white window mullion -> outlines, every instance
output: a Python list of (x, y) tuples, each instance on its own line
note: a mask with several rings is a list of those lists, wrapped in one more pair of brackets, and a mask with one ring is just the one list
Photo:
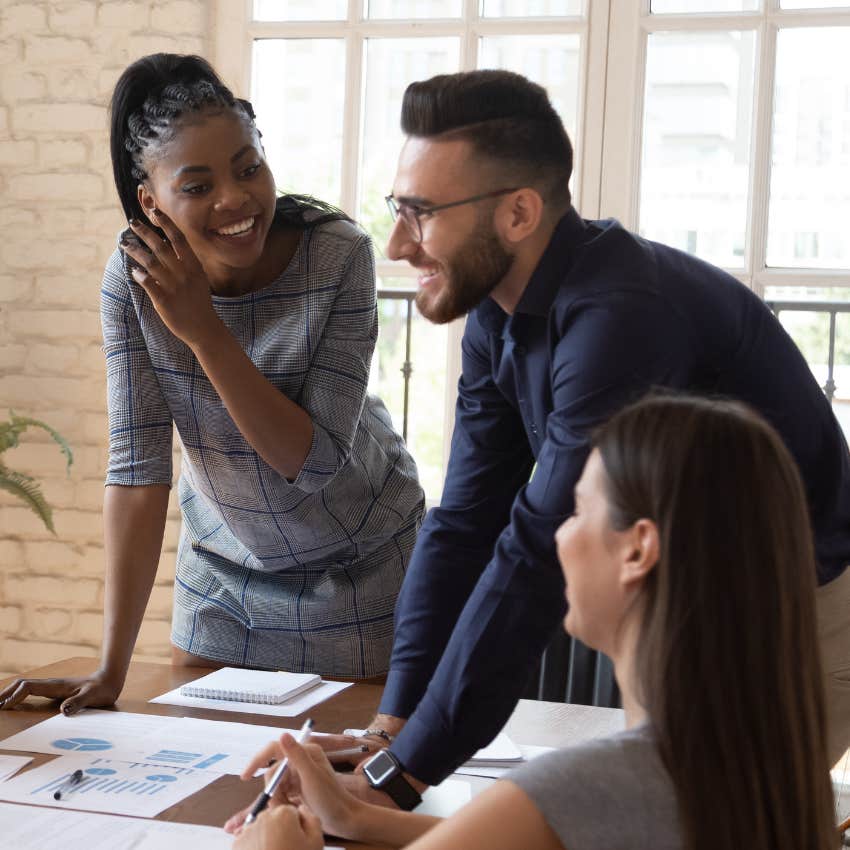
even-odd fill
[(756, 107), (753, 143), (750, 193), (749, 224), (749, 242), (746, 254), (747, 269), (750, 275), (749, 284), (761, 297), (764, 293), (763, 280), (760, 274), (766, 267), (767, 238), (770, 184), (770, 170), (776, 51), (776, 27), (766, 19), (759, 29), (759, 60), (754, 94)]
[(343, 144), (341, 170), (341, 208), (354, 218), (357, 214), (359, 185), (358, 177), (362, 135), (361, 120), (363, 97), (363, 75), (364, 39), (357, 26), (363, 15), (364, 0), (349, 0), (349, 29), (345, 36), (346, 46), (345, 107), (343, 122)]

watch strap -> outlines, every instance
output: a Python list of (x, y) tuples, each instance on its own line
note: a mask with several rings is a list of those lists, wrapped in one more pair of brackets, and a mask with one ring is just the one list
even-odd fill
[(400, 772), (385, 781), (380, 789), (388, 794), (400, 809), (410, 811), (417, 807), (422, 801), (422, 797), (418, 792)]

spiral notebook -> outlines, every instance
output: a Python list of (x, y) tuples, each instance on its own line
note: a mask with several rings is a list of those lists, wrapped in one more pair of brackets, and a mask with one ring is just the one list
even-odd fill
[(299, 694), (320, 684), (322, 678), (316, 674), (249, 670), (240, 668), (225, 667), (182, 686), (179, 691), (182, 696), (256, 703), (272, 705), (279, 705)]

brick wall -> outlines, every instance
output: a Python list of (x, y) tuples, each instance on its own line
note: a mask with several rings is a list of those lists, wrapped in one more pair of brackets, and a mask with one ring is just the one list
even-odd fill
[[(28, 432), (21, 446), (3, 455), (7, 465), (38, 477), (55, 512), (56, 538), (47, 532), (33, 514), (6, 495), (0, 493), (0, 677), (72, 655), (96, 655), (100, 647), (103, 562), (101, 508), (107, 445), (104, 367), (100, 348), (99, 285), (105, 261), (113, 249), (122, 219), (111, 178), (106, 107), (115, 80), (130, 61), (155, 51), (210, 53), (212, 46), (212, 3), (201, 0), (70, 0), (0, 0), (0, 418), (9, 410), (43, 419), (68, 437), (76, 458), (68, 477), (59, 450), (40, 432)], [(171, 587), (178, 517), (172, 505), (157, 582), (137, 646), (137, 656), (168, 655)]]

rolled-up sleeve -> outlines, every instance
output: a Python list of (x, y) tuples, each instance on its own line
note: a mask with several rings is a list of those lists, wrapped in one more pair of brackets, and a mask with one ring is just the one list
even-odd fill
[(378, 325), (374, 262), (370, 239), (363, 235), (353, 245), (342, 272), (334, 303), (329, 313), (324, 329), (313, 354), (300, 396), (297, 401), (310, 416), (313, 424), (313, 435), (310, 448), (301, 470), (292, 484), (307, 493), (319, 491), (329, 483), (348, 461), (367, 391), (371, 361), (378, 334)]
[(101, 291), (101, 317), (106, 368), (109, 430), (109, 456), (106, 484), (137, 486), (172, 483), (172, 417), (155, 375), (130, 292), (122, 254), (117, 249), (106, 264)]

